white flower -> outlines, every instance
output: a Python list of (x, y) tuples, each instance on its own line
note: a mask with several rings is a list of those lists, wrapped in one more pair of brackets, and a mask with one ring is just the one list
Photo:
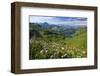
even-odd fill
[(43, 53), (43, 50), (41, 50), (40, 53)]
[(50, 58), (53, 58), (53, 55), (51, 55)]
[(60, 48), (63, 50), (64, 50), (64, 47)]
[(84, 54), (87, 52), (83, 51), (83, 55)]

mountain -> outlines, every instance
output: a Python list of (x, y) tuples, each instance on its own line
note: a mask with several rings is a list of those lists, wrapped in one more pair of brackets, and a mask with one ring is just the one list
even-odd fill
[(76, 26), (71, 25), (57, 24), (59, 25), (54, 24), (50, 24), (46, 22), (42, 23), (30, 23), (30, 30), (33, 29), (36, 31), (38, 31), (43, 32), (43, 30), (45, 34), (50, 34), (48, 35), (53, 34), (60, 35), (70, 37), (72, 37), (78, 29), (82, 28), (86, 30), (84, 31), (87, 31), (87, 27), (85, 26), (80, 26), (76, 25)]
[(72, 25), (60, 24), (52, 24), (45, 22), (43, 23), (37, 23), (35, 24), (39, 24), (41, 27), (46, 28), (59, 27), (68, 28), (72, 28), (76, 29), (82, 27), (86, 27), (86, 25), (78, 26), (80, 25)]

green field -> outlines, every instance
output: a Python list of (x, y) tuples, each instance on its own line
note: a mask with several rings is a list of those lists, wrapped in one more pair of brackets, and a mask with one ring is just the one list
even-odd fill
[(49, 27), (49, 25), (50, 24), (44, 23), (48, 25), (48, 28), (46, 25), (45, 28), (43, 24), (42, 27), (40, 24), (34, 23), (30, 23), (29, 26), (29, 32), (30, 36), (29, 45), (29, 57), (30, 61), (32, 59), (56, 59), (61, 58), (59, 59), (64, 58), (83, 58), (87, 57), (87, 27), (72, 27), (74, 28), (70, 27), (65, 27), (53, 25)]

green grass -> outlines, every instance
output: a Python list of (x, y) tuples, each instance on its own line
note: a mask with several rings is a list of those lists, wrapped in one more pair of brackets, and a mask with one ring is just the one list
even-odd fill
[(38, 31), (39, 35), (38, 38), (34, 33), (30, 39), (29, 48), (29, 59), (51, 59), (66, 58), (82, 58), (87, 57), (87, 33), (86, 28), (81, 28), (77, 29), (77, 30), (73, 35), (72, 37), (62, 36), (64, 35), (52, 34), (45, 34), (45, 31), (51, 30), (50, 29), (44, 30), (37, 28), (39, 27), (34, 28), (36, 27), (33, 28)]

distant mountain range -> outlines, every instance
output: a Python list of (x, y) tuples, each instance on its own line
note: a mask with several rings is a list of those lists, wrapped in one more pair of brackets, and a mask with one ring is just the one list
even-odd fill
[(38, 31), (40, 30), (40, 32), (44, 30), (46, 33), (47, 34), (56, 34), (70, 37), (73, 36), (73, 35), (77, 30), (81, 28), (85, 29), (85, 31), (87, 31), (87, 27), (85, 26), (80, 26), (66, 25), (62, 25), (50, 24), (46, 22), (42, 23), (30, 23), (30, 29), (34, 29), (33, 28)]
[[(35, 23), (38, 24), (44, 28), (49, 28), (56, 27), (60, 28), (58, 27), (70, 28), (77, 28), (84, 27), (88, 27), (85, 25), (80, 26), (78, 25), (72, 25), (60, 24), (50, 24), (46, 22), (42, 23)], [(32, 24), (32, 23), (31, 22), (31, 24)]]

